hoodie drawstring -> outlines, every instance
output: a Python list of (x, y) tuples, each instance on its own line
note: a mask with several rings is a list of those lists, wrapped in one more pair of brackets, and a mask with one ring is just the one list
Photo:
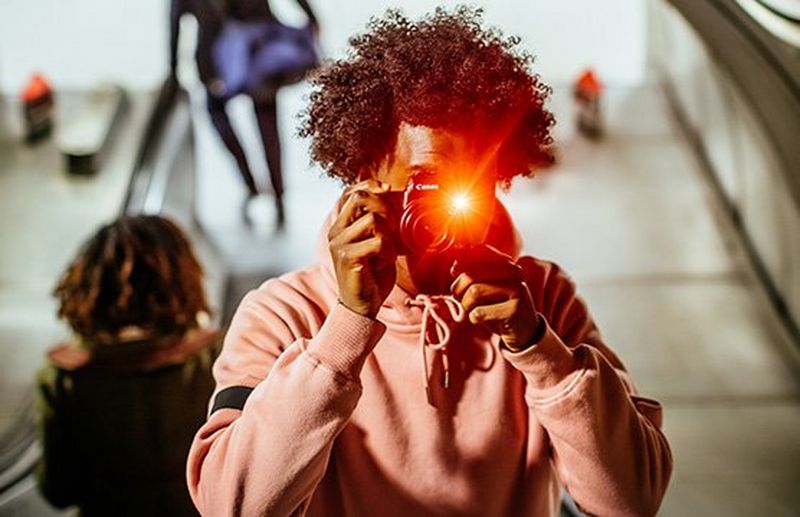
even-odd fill
[[(464, 318), (464, 310), (461, 304), (451, 295), (432, 295), (419, 294), (413, 299), (407, 299), (405, 304), (423, 308), (420, 339), (426, 395), (429, 403), (433, 406), (432, 393), (430, 387), (427, 349), (442, 350), (443, 378), (443, 388), (449, 388), (449, 364), (447, 348), (451, 335), (451, 330), (444, 318), (437, 312), (438, 301), (442, 303), (449, 311), (450, 315), (454, 322), (461, 322)], [(427, 337), (428, 323), (431, 318), (433, 320), (438, 342), (429, 342)]]

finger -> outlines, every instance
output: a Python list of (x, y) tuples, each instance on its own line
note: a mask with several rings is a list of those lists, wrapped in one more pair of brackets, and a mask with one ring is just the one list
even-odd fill
[(467, 271), (462, 272), (457, 275), (450, 287), (451, 293), (457, 298), (461, 298), (469, 287), (475, 283), (510, 283), (522, 281), (522, 270), (518, 265), (511, 263), (500, 263), (489, 267), (477, 268), (471, 268)]
[(480, 306), (486, 306), (506, 301), (518, 297), (517, 291), (512, 286), (477, 283), (469, 287), (460, 302), (462, 306), (467, 313)]
[(366, 212), (376, 212), (385, 214), (387, 211), (384, 201), (376, 194), (363, 190), (357, 190), (348, 194), (337, 218), (337, 222), (342, 223), (345, 227), (360, 217)]
[(482, 324), (495, 333), (503, 333), (505, 330), (504, 326), (514, 315), (518, 309), (519, 303), (519, 299), (513, 299), (490, 305), (482, 305), (474, 308), (468, 314), (469, 321), (475, 325)]
[(330, 247), (336, 247), (359, 241), (369, 237), (380, 235), (385, 237), (390, 235), (388, 224), (383, 216), (375, 212), (367, 212), (331, 239), (330, 243)]
[(393, 267), (397, 259), (397, 252), (396, 239), (391, 232), (384, 229), (380, 229), (375, 233), (376, 237), (380, 237), (383, 241), (383, 245), (380, 253), (375, 258), (375, 267), (382, 268), (389, 266)]
[(365, 192), (374, 196), (381, 200), (381, 202), (385, 204), (383, 195), (391, 190), (390, 184), (382, 182), (371, 177), (370, 179), (364, 180), (350, 187), (345, 191), (345, 195), (349, 195), (358, 192)]
[(375, 236), (368, 239), (348, 244), (340, 248), (340, 254), (345, 261), (350, 264), (364, 264), (374, 257), (378, 256), (385, 251), (386, 245), (386, 241), (385, 237), (379, 236)]
[(388, 210), (384, 201), (378, 195), (362, 190), (357, 190), (347, 195), (347, 197), (328, 233), (329, 240), (331, 240), (348, 227), (356, 220), (363, 216), (364, 213), (373, 212), (388, 217)]
[(347, 188), (344, 193), (346, 195), (356, 191), (365, 191), (379, 194), (387, 191), (390, 189), (390, 185), (373, 178), (370, 178), (359, 182)]
[(396, 241), (389, 222), (382, 216), (374, 214), (374, 224), (371, 230), (371, 236), (380, 238), (382, 242), (382, 247), (380, 252), (374, 258), (376, 259), (374, 263), (377, 267), (384, 267), (395, 262), (397, 257), (396, 245)]
[(355, 212), (355, 200), (350, 196), (342, 196), (338, 202), (337, 213), (331, 226), (328, 231), (328, 240), (331, 240), (349, 225)]

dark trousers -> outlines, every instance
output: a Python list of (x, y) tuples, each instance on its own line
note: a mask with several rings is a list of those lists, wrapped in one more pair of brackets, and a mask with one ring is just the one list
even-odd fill
[[(274, 96), (263, 99), (253, 99), (253, 105), (269, 171), (272, 188), (276, 198), (281, 199), (284, 192), (282, 172), (280, 139), (277, 122), (277, 111), (276, 100)], [(258, 189), (248, 163), (243, 149), (234, 131), (229, 118), (225, 110), (225, 101), (208, 94), (207, 107), (213, 124), (227, 149), (235, 159), (242, 178), (251, 195), (258, 194)]]

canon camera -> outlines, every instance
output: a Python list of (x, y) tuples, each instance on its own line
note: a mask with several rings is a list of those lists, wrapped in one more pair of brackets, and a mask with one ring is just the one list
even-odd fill
[(495, 205), (495, 197), (493, 188), (461, 185), (456, 182), (443, 182), (432, 172), (419, 172), (410, 178), (405, 189), (401, 191), (390, 191), (385, 194), (388, 206), (398, 222), (398, 254), (405, 255), (409, 254), (442, 253), (450, 251), (456, 248), (480, 244), (485, 241), (492, 218)]

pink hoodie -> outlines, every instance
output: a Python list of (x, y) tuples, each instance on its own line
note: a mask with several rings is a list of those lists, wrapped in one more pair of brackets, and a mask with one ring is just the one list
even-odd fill
[[(662, 406), (656, 401), (638, 396), (621, 362), (603, 341), (572, 281), (553, 263), (529, 257), (520, 257), (536, 307), (547, 323), (544, 335), (536, 345), (516, 354), (500, 346), (498, 337), (466, 323), (455, 323), (442, 302), (436, 302), (433, 311), (409, 304), (409, 296), (396, 285), (375, 320), (362, 317), (337, 304), (337, 287), (326, 245), (321, 247), (320, 264), (267, 281), (241, 301), (214, 369), (217, 386), (209, 419), (197, 433), (189, 455), (187, 474), (192, 499), (205, 516), (246, 515), (376, 516), (459, 515), (489, 516), (516, 515), (550, 516), (559, 514), (559, 482), (585, 512), (600, 515), (655, 515), (668, 483), (672, 462), (667, 440), (660, 431)], [(435, 335), (435, 319), (442, 319), (453, 332), (445, 354), (433, 347), (423, 356), (420, 339), (424, 311), (429, 322), (427, 336)], [(443, 386), (444, 363), (449, 361), (449, 387)], [(421, 357), (427, 357), (429, 378), (425, 379)], [(425, 385), (430, 385), (432, 401), (427, 399)]]

